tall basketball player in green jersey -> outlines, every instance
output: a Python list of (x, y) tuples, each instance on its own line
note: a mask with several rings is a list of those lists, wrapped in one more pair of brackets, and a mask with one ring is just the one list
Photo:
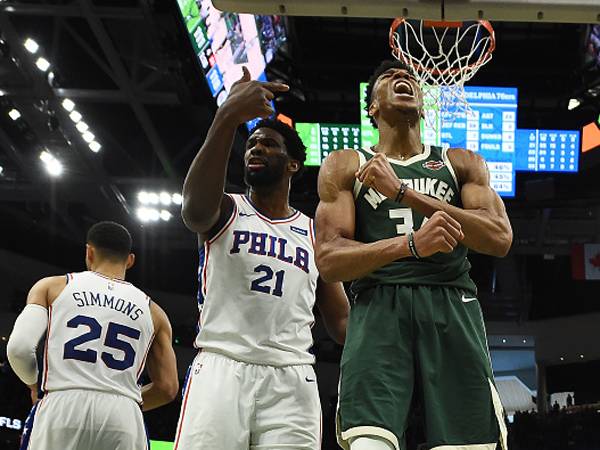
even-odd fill
[(404, 434), (413, 396), (423, 403), (427, 443), (424, 448), (444, 450), (493, 450), (498, 445), (507, 448), (502, 408), (493, 382), (485, 331), (475, 286), (469, 276), (467, 249), (500, 257), (508, 252), (512, 239), (512, 230), (502, 201), (489, 185), (489, 175), (484, 160), (476, 154), (462, 149), (443, 149), (421, 144), (420, 125), (423, 104), (421, 90), (410, 69), (399, 62), (386, 61), (375, 70), (367, 89), (368, 112), (379, 131), (381, 141), (372, 149), (334, 151), (323, 164), (319, 177), (320, 202), (316, 218), (317, 242), (317, 263), (322, 277), (328, 281), (353, 281), (354, 296), (342, 360), (338, 422), (338, 441), (343, 448), (354, 450), (404, 450)]

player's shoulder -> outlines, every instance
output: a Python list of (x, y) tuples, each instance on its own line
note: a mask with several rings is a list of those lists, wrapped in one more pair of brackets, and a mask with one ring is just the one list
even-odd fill
[(451, 147), (446, 150), (448, 157), (453, 164), (456, 163), (471, 165), (480, 165), (481, 163), (485, 163), (485, 159), (479, 154), (471, 150), (455, 147)]
[(342, 189), (347, 189), (352, 190), (355, 174), (360, 166), (360, 159), (358, 150), (350, 149), (342, 149), (331, 152), (323, 162), (321, 168), (319, 175), (319, 182), (322, 187), (331, 183)]
[(68, 274), (63, 275), (59, 275), (44, 277), (37, 281), (31, 288), (28, 294), (27, 303), (39, 304), (44, 307), (51, 305), (54, 301), (66, 287), (68, 280)]
[(359, 163), (359, 151), (355, 149), (342, 149), (330, 152), (323, 162), (322, 167), (331, 166), (340, 167), (338, 166), (346, 167), (353, 164), (357, 166)]
[(485, 159), (478, 153), (462, 148), (449, 148), (447, 151), (447, 157), (455, 171), (458, 178), (461, 184), (469, 181), (487, 177), (487, 165)]
[(70, 279), (72, 279), (71, 274), (62, 274), (60, 275), (56, 275), (45, 277), (40, 279), (34, 284), (33, 288), (43, 288), (48, 289), (59, 288), (63, 289)]
[(159, 331), (162, 327), (170, 327), (170, 322), (167, 314), (161, 306), (157, 303), (151, 299), (149, 299), (149, 304), (152, 320), (154, 326), (155, 332)]

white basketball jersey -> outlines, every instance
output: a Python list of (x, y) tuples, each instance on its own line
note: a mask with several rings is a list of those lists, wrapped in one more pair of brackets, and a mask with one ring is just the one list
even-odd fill
[(42, 389), (47, 392), (70, 389), (87, 389), (121, 394), (141, 403), (141, 393), (137, 382), (144, 367), (146, 357), (154, 335), (154, 328), (150, 308), (150, 298), (143, 292), (128, 282), (109, 278), (97, 273), (87, 272), (67, 274), (67, 285), (49, 308), (49, 321), (44, 356)]
[(314, 363), (314, 357), (308, 351), (312, 344), (311, 327), (314, 321), (313, 310), (318, 274), (314, 259), (313, 243), (314, 239), (312, 220), (298, 211), (287, 219), (272, 220), (259, 213), (245, 195), (230, 195), (234, 203), (234, 210), (228, 223), (200, 249), (199, 289), (198, 300), (200, 312), (199, 331), (196, 340), (196, 347), (223, 354), (237, 360), (251, 363), (281, 366)]

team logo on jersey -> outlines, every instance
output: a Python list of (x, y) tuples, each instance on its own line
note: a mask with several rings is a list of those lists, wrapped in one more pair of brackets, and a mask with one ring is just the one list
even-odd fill
[(305, 236), (309, 235), (308, 234), (307, 230), (293, 226), (290, 226), (291, 231), (292, 231), (298, 234)]
[(422, 168), (423, 167), (430, 170), (437, 171), (445, 167), (445, 163), (444, 162), (440, 160), (434, 161), (433, 159), (422, 164)]

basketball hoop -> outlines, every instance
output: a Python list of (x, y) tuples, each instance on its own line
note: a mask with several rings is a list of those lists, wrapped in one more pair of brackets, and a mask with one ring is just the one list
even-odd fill
[[(393, 56), (400, 61), (412, 67), (422, 89), (426, 124), (437, 131), (441, 120), (452, 121), (456, 114), (468, 114), (472, 111), (467, 102), (464, 84), (472, 78), (480, 68), (491, 60), (495, 45), (495, 36), (493, 27), (487, 19), (468, 23), (460, 22), (419, 20), (415, 21), (400, 17), (394, 20), (390, 28), (389, 41)], [(438, 117), (436, 111), (441, 112)]]

